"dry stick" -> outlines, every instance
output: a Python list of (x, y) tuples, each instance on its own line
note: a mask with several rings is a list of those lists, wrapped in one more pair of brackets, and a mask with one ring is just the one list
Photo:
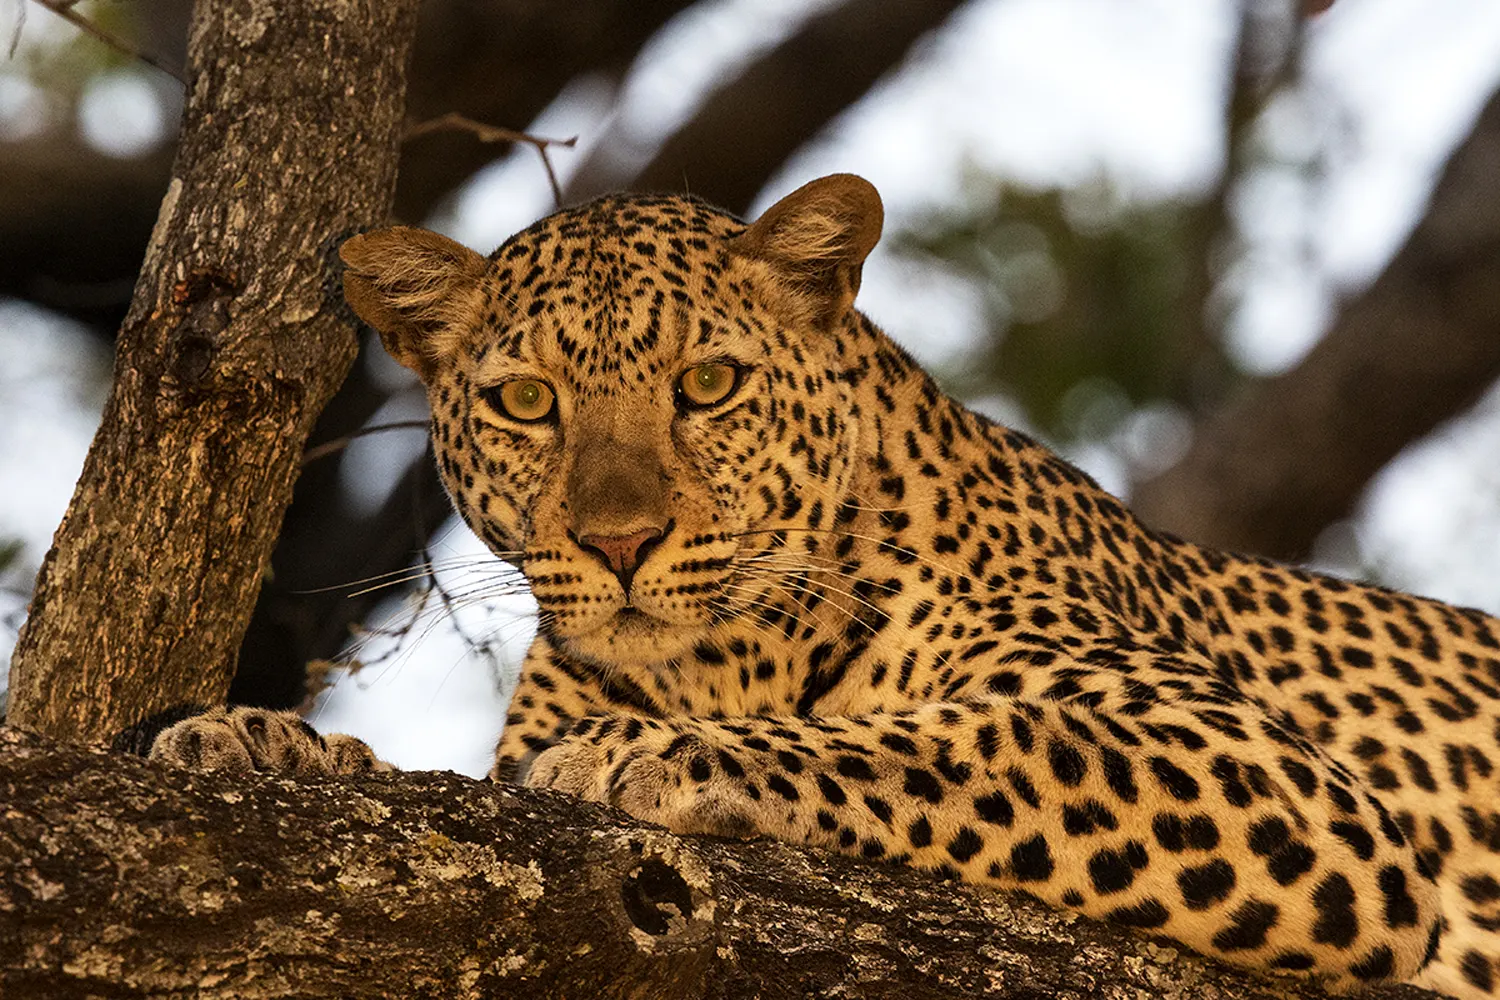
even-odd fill
[(27, 7), (24, 2), (18, 5), (16, 19), (6, 57), (13, 60), (18, 49), (25, 24)]
[(426, 430), (429, 426), (429, 420), (411, 420), (372, 425), (306, 450), (301, 458), (301, 466), (305, 467), (315, 461), (342, 450), (355, 440), (368, 435), (387, 431), (405, 429), (419, 429)]
[(577, 135), (566, 139), (549, 139), (502, 127), (484, 124), (453, 112), (408, 126), (404, 139), (409, 141), (420, 136), (442, 131), (461, 131), (470, 133), (482, 143), (505, 142), (529, 144), (537, 150), (543, 164), (557, 206), (561, 207), (563, 194), (548, 154), (548, 147), (555, 146), (573, 148), (578, 140)]
[[(186, 79), (181, 70), (170, 67), (154, 56), (136, 48), (128, 42), (106, 31), (71, 9), (78, 0), (32, 0), (115, 50), (146, 63), (186, 85)], [(11, 48), (12, 55), (19, 41), (23, 20), (18, 22)]]
[[(430, 587), (438, 595), (442, 608), (447, 614), (453, 629), (470, 653), (477, 653), (484, 649), (484, 655), (488, 655), (488, 644), (482, 644), (469, 635), (459, 622), (457, 614), (458, 608), (452, 595), (439, 579), (435, 571), (429, 570), (428, 577)], [(430, 564), (432, 561), (430, 547), (424, 543), (421, 552), (422, 558)]]

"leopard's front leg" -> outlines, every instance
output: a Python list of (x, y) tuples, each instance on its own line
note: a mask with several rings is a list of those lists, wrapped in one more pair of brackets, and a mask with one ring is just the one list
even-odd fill
[(607, 684), (597, 675), (568, 660), (545, 635), (538, 635), (529, 647), (514, 692), (489, 777), (501, 782), (522, 783), (539, 754), (553, 745), (584, 717), (606, 715), (661, 715), (660, 706), (628, 682), (616, 680)]
[(532, 761), (524, 782), (611, 804), (678, 832), (743, 837), (761, 835), (953, 872), (972, 882), (1025, 889), (1059, 907), (1175, 938), (1204, 954), (1266, 971), (1320, 975), (1336, 986), (1410, 978), (1430, 956), (1440, 926), (1437, 891), (1390, 817), (1354, 779), (1264, 723), (1251, 705), (1216, 715), (1217, 730), (1188, 709), (1162, 704), (1126, 717), (1045, 701), (997, 698), (986, 703), (932, 704), (913, 711), (845, 719), (771, 718), (662, 720), (621, 716), (585, 718)]

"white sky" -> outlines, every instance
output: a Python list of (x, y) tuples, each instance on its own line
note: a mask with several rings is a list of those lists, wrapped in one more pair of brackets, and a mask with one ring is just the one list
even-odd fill
[[(962, 198), (966, 174), (977, 169), (1041, 186), (1073, 183), (1106, 174), (1124, 190), (1144, 198), (1202, 190), (1219, 170), (1220, 101), (1234, 5), (1226, 0), (976, 0), (922, 47), (910, 65), (841, 118), (769, 183), (757, 209), (811, 177), (834, 170), (857, 171), (875, 182), (887, 203), (889, 231)], [(1270, 372), (1294, 364), (1316, 339), (1337, 300), (1374, 276), (1414, 222), (1441, 162), (1500, 78), (1500, 4), (1490, 0), (1341, 0), (1308, 31), (1305, 66), (1313, 97), (1284, 99), (1270, 113), (1262, 138), (1284, 166), (1263, 169), (1235, 194), (1235, 218), (1254, 248), (1250, 266), (1233, 275), (1232, 350), (1251, 367)], [(1381, 475), (1353, 529), (1363, 556), (1391, 580), (1424, 592), (1500, 611), (1500, 471), (1499, 389), (1475, 412), (1417, 447)], [(14, 360), (0, 378), (0, 425), (9, 428), (0, 477), (8, 487), (0, 498), (0, 537), (22, 537), (34, 567), (69, 497), (99, 406), (98, 380), (108, 361), (88, 355), (82, 335), (18, 305), (0, 304), (0, 355)], [(777, 41), (824, 0), (725, 0), (697, 6), (654, 41), (617, 95), (596, 81), (578, 81), (531, 128), (540, 135), (580, 134), (583, 150), (607, 120), (620, 124), (619, 154), (644, 158), (717, 80)], [(313, 719), (320, 728), (356, 732), (397, 764), (481, 773), (504, 711), (493, 666), (469, 656), (447, 627), (433, 627), (416, 649), (338, 685)], [(866, 269), (861, 306), (927, 363), (950, 364), (972, 349), (983, 323), (977, 295), (960, 282), (877, 250)], [(546, 183), (532, 153), (523, 150), (475, 179), (433, 226), (486, 251), (551, 207)], [(125, 72), (93, 86), (84, 126), (99, 145), (124, 151), (152, 141), (164, 126), (138, 76)], [(524, 601), (492, 614), (482, 605), (465, 612), (470, 633), (491, 629), (511, 638), (498, 669), (513, 671), (528, 631)], [(44, 98), (0, 66), (0, 139), (24, 133)], [(389, 478), (393, 463), (370, 443), (357, 458), (366, 480)], [(433, 551), (438, 558), (472, 556), (478, 543), (457, 527)], [(1346, 570), (1349, 530), (1331, 535), (1322, 562)], [(1318, 159), (1327, 179), (1310, 183), (1305, 166)], [(565, 174), (581, 155), (558, 151), (557, 163)], [(1118, 469), (1090, 469), (1117, 482)]]

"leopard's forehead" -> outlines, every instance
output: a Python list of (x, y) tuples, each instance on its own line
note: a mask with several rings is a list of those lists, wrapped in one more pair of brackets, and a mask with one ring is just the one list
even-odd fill
[(676, 363), (686, 353), (706, 358), (727, 352), (729, 343), (743, 339), (743, 314), (752, 306), (743, 287), (731, 277), (732, 263), (726, 240), (745, 230), (742, 220), (689, 196), (611, 196), (550, 215), (512, 237), (491, 255), (492, 266), (483, 287), (482, 313), (472, 336), (473, 354), (493, 367), (496, 358), (536, 365), (582, 389), (607, 375), (637, 383)]
[(534, 252), (560, 244), (569, 245), (590, 244), (623, 252), (631, 249), (646, 255), (649, 251), (635, 244), (655, 238), (678, 238), (691, 249), (693, 238), (719, 240), (738, 233), (746, 227), (743, 221), (690, 195), (621, 194), (606, 196), (578, 206), (564, 209), (543, 218), (510, 238), (490, 256), (492, 260), (505, 261), (525, 258)]

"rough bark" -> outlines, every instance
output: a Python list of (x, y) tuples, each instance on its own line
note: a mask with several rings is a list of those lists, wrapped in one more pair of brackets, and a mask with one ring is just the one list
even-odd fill
[(1351, 511), (1369, 479), (1407, 445), (1473, 405), (1500, 375), (1500, 201), (1494, 197), (1494, 179), (1500, 176), (1500, 95), (1498, 91), (1482, 112), (1469, 138), (1452, 155), (1433, 193), (1427, 214), (1372, 287), (1345, 306), (1331, 330), (1299, 366), (1280, 376), (1254, 384), (1205, 422), (1183, 462), (1134, 491), (1133, 506), (1150, 524), (1208, 544), (1287, 559), (1305, 558), (1321, 529)]
[(189, 35), (189, 93), (172, 179), (118, 344), (115, 383), (70, 508), (45, 561), (13, 659), (10, 721), (63, 739), (94, 740), (173, 703), (222, 701), (233, 672), (234, 656), (295, 481), (302, 446), (319, 411), (343, 378), (357, 350), (353, 328), (336, 297), (332, 256), (341, 238), (384, 220), (391, 201), (416, 0), (381, 3), (322, 0), (290, 6), (199, 3)]
[[(1066, 916), (1024, 898), (980, 891), (917, 872), (770, 843), (679, 837), (568, 797), (481, 783), (446, 773), (407, 773), (356, 780), (307, 782), (160, 771), (143, 762), (0, 729), (0, 946), (0, 995), (37, 998), (512, 997), (788, 998), (849, 996), (914, 1000), (991, 998), (1287, 1000), (1324, 995), (1312, 986), (1261, 980), (1105, 925)], [(1404, 986), (1369, 994), (1391, 1000), (1435, 996)]]
[(842, 110), (857, 101), (880, 77), (897, 65), (924, 34), (940, 26), (963, 3), (959, 0), (851, 0), (809, 20), (805, 26), (710, 96), (689, 122), (671, 136), (644, 169), (618, 159), (619, 141), (606, 134), (570, 182), (567, 200), (574, 201), (617, 189), (677, 191), (685, 188), (725, 207), (743, 213), (773, 171)]

